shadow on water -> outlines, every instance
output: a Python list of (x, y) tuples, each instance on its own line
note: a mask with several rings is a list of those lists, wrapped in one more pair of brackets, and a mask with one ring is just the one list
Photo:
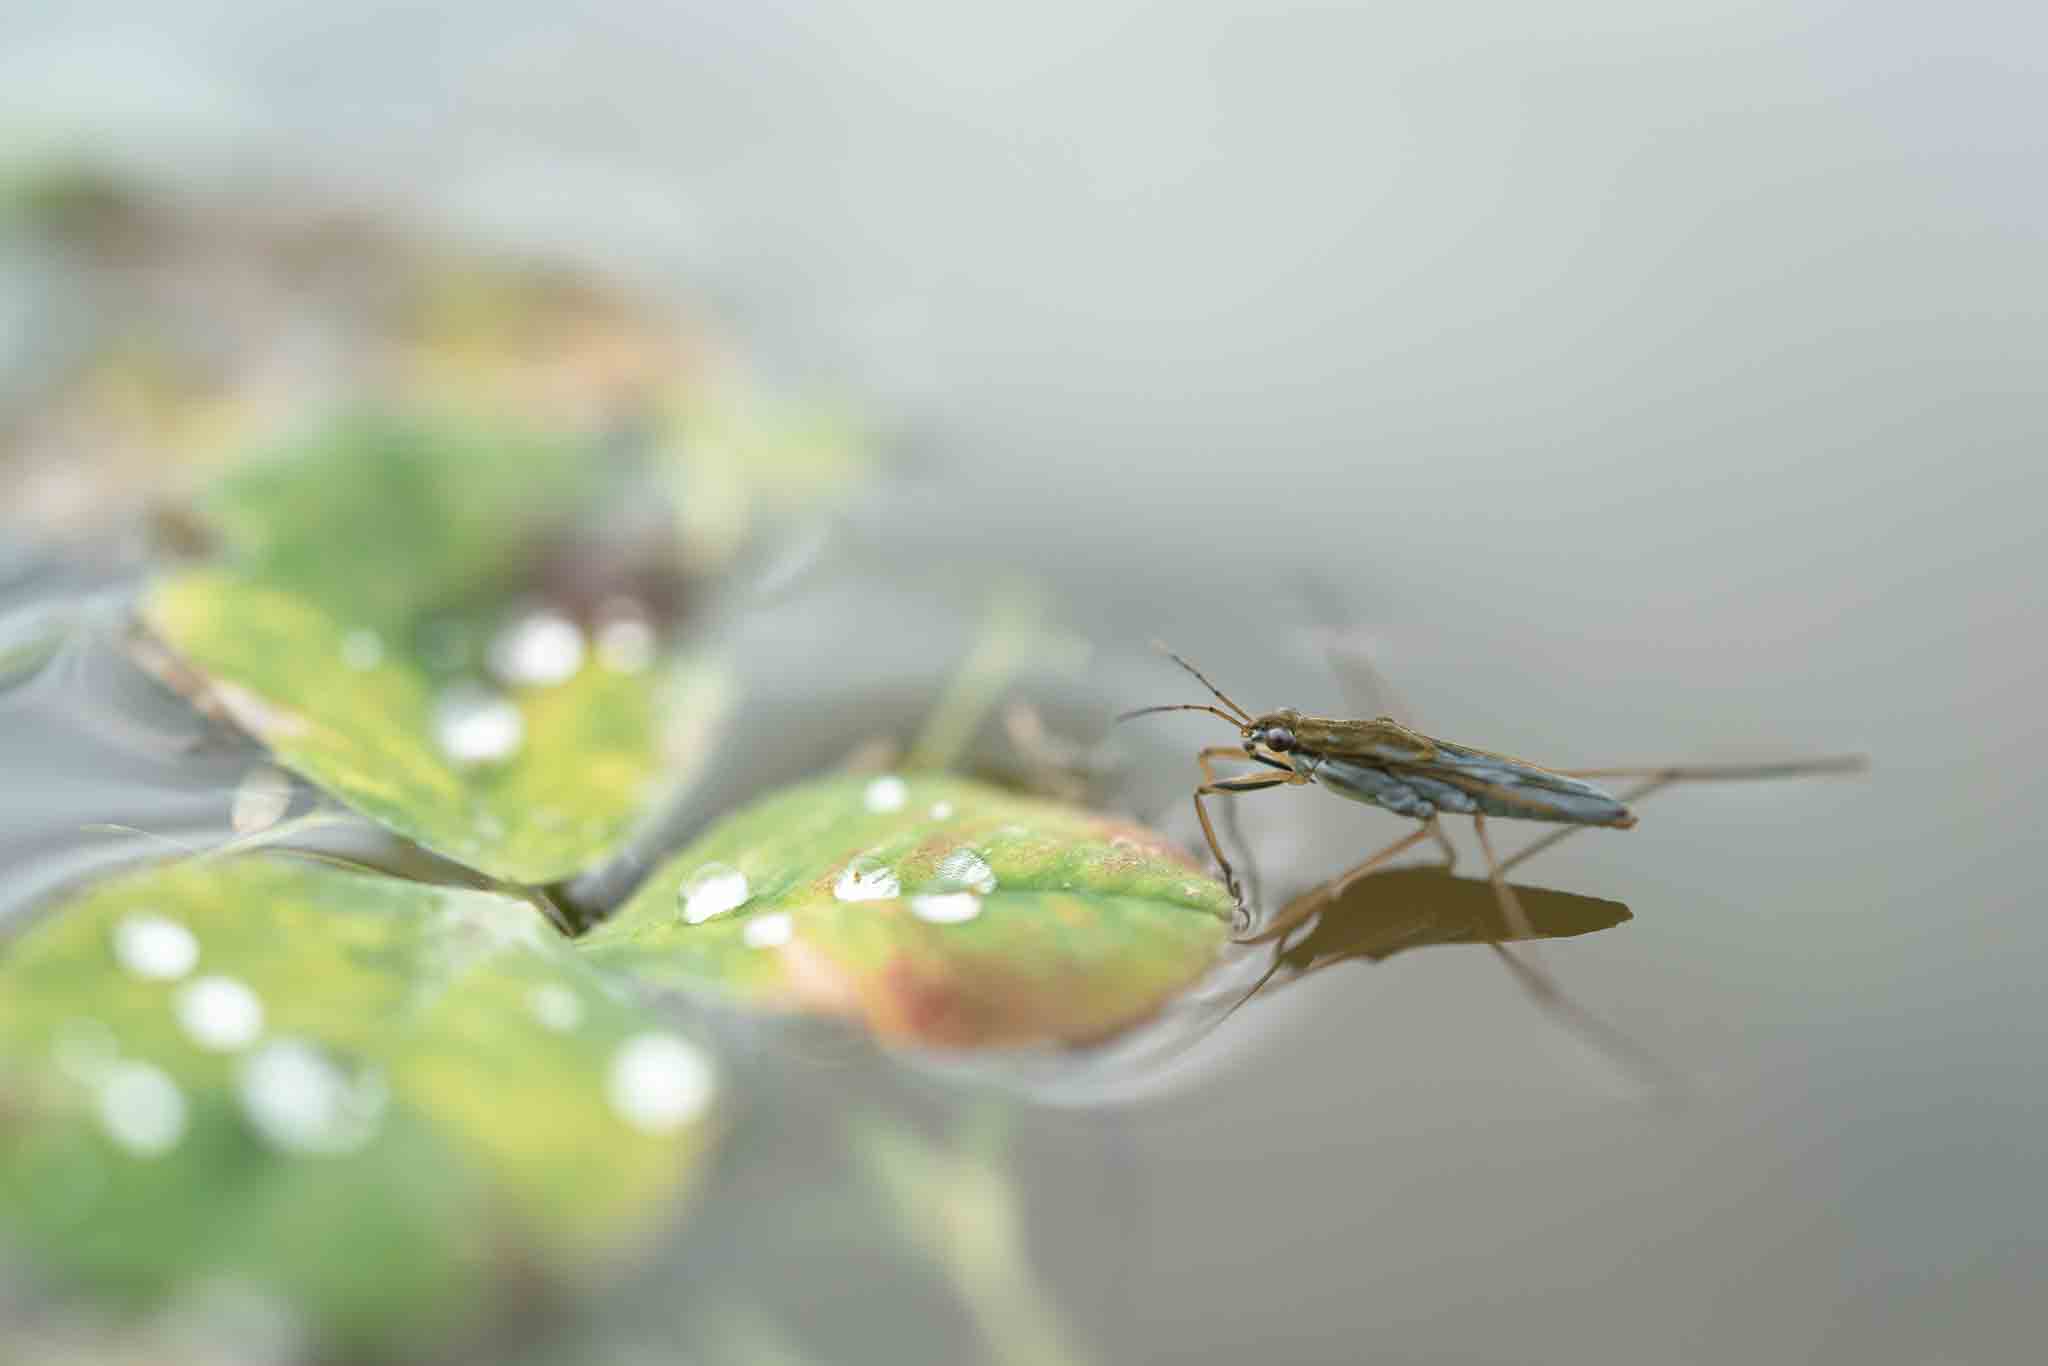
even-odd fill
[(1287, 944), (1277, 956), (1275, 985), (1292, 982), (1339, 963), (1357, 959), (1378, 963), (1402, 952), (1434, 945), (1495, 943), (1575, 937), (1613, 928), (1634, 917), (1623, 903), (1570, 892), (1516, 884), (1515, 891), (1535, 933), (1525, 937), (1512, 931), (1490, 884), (1482, 880), (1456, 877), (1434, 867), (1394, 869), (1359, 880), (1326, 908), (1308, 933)]

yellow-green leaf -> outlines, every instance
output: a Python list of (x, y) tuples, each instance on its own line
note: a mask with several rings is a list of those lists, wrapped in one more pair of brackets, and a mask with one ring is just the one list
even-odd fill
[(729, 817), (660, 868), (618, 914), (578, 942), (593, 957), (664, 985), (705, 989), (762, 1007), (855, 1016), (886, 1039), (961, 1047), (1097, 1040), (1143, 1020), (1207, 970), (1228, 934), (1229, 894), (1193, 860), (1142, 827), (946, 775), (833, 777), (777, 793)]
[(610, 992), (525, 903), (487, 893), (414, 885), (272, 855), (166, 866), (99, 885), (47, 915), (0, 955), (0, 1242), (15, 1244), (40, 1271), (105, 1303), (143, 1308), (195, 1287), (233, 1282), (280, 1304), (327, 1350), (415, 1347), (472, 1326), (495, 1298), (535, 1276), (576, 1277), (600, 1253), (632, 1242), (680, 1196), (711, 1137), (715, 1075), (701, 1050)]
[(222, 566), (179, 573), (154, 584), (142, 607), (143, 620), (215, 700), (291, 768), (402, 835), (503, 881), (537, 885), (567, 878), (606, 858), (695, 764), (700, 736), (725, 703), (720, 669), (704, 659), (657, 658), (651, 623), (635, 616), (584, 622), (524, 599), (545, 544), (583, 474), (572, 451), (529, 438), (492, 436), (419, 420), (353, 419), (303, 446), (238, 467), (201, 501), (225, 553)]

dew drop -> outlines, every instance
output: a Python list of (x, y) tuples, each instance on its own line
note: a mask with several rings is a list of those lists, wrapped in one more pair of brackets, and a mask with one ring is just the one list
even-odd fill
[(575, 1030), (583, 1018), (583, 1003), (573, 990), (559, 983), (546, 983), (533, 988), (527, 998), (528, 1008), (535, 1018), (548, 1029), (564, 1033)]
[(347, 667), (358, 672), (366, 672), (377, 668), (384, 659), (385, 649), (380, 636), (374, 631), (362, 628), (349, 631), (344, 637), (341, 646), (342, 661)]
[(698, 924), (736, 909), (750, 900), (751, 892), (747, 878), (743, 872), (728, 865), (714, 862), (701, 866), (688, 878), (680, 889), (681, 912), (686, 924)]
[(961, 892), (918, 895), (910, 898), (910, 909), (919, 919), (938, 924), (957, 924), (972, 920), (980, 914), (982, 909), (981, 897), (972, 892)]
[(526, 614), (509, 623), (493, 638), (487, 654), (492, 673), (507, 686), (545, 687), (564, 683), (581, 669), (585, 653), (584, 634), (575, 622), (556, 612), (543, 610)]
[(291, 1152), (329, 1155), (356, 1152), (374, 1137), (389, 1095), (376, 1069), (352, 1068), (309, 1041), (285, 1037), (270, 1042), (244, 1062), (239, 1075), (238, 1094), (244, 1114), (261, 1136), (278, 1148)]
[(288, 809), (294, 796), (291, 777), (274, 765), (260, 764), (250, 768), (236, 789), (230, 812), (230, 825), (236, 834), (253, 834), (274, 826)]
[(793, 919), (788, 913), (778, 912), (748, 918), (742, 930), (742, 941), (750, 948), (763, 949), (780, 947), (789, 943), (793, 937)]
[(107, 1133), (118, 1145), (139, 1156), (158, 1157), (174, 1148), (185, 1132), (187, 1109), (185, 1099), (172, 1078), (161, 1069), (147, 1062), (131, 1061), (115, 1065), (100, 1086), (97, 1098), (98, 1117)]
[(901, 894), (900, 883), (894, 871), (881, 859), (872, 855), (864, 855), (857, 858), (842, 871), (834, 886), (834, 895), (839, 900), (849, 902), (893, 899)]
[(517, 752), (524, 740), (524, 720), (517, 706), (503, 695), (469, 684), (457, 684), (445, 690), (436, 703), (436, 738), (446, 757), (461, 765), (480, 765), (506, 760)]
[(114, 952), (121, 965), (136, 976), (151, 980), (174, 980), (187, 974), (197, 962), (200, 952), (197, 937), (184, 925), (159, 915), (145, 913), (124, 917), (114, 929)]
[(936, 875), (942, 885), (953, 888), (963, 888), (985, 895), (996, 890), (997, 880), (990, 865), (982, 855), (973, 848), (962, 847), (948, 854), (937, 866)]
[(699, 1118), (709, 1106), (716, 1086), (710, 1063), (699, 1050), (681, 1038), (666, 1033), (644, 1033), (628, 1039), (613, 1058), (608, 1077), (608, 1098), (615, 1111), (628, 1123), (647, 1133), (669, 1133)]
[(908, 785), (900, 776), (886, 775), (874, 779), (866, 786), (863, 797), (864, 806), (871, 812), (886, 813), (901, 810), (907, 802)]
[(263, 1030), (264, 1012), (259, 996), (243, 982), (226, 976), (209, 976), (196, 979), (179, 990), (173, 1001), (173, 1009), (181, 1027), (197, 1046), (215, 1052), (235, 1052), (255, 1042)]
[(598, 659), (604, 668), (617, 673), (636, 673), (644, 671), (653, 662), (656, 645), (655, 634), (649, 623), (639, 617), (623, 617), (605, 623), (599, 628), (596, 639)]

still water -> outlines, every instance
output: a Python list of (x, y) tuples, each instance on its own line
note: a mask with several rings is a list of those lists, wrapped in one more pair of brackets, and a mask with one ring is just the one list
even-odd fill
[[(2048, 1277), (2048, 1077), (2040, 1058), (2048, 927), (2039, 910), (2043, 728), (2043, 207), (2025, 130), (2040, 126), (2039, 16), (1975, 5), (1972, 20), (1824, 5), (1705, 7), (1685, 26), (1598, 4), (1465, 18), (1337, 9), (1287, 18), (1133, 3), (984, 26), (936, 7), (606, 10), (571, 36), (535, 7), (454, 7), (423, 43), (395, 10), (334, 32), (285, 6), (260, 22), (195, 5), (151, 7), (152, 30), (45, 16), (24, 28), (9, 70), (125, 71), (183, 117), (151, 120), (92, 105), (90, 82), (14, 84), (4, 108), (215, 176), (240, 161), (321, 164), (460, 228), (571, 250), (660, 290), (708, 292), (792, 376), (829, 376), (900, 410), (927, 474), (878, 491), (854, 522), (890, 587), (850, 574), (749, 627), (766, 710), (804, 707), (822, 736), (895, 727), (965, 645), (964, 609), (933, 584), (957, 564), (1046, 574), (1093, 653), (1073, 723), (1190, 692), (1143, 644), (1163, 635), (1249, 706), (1339, 710), (1302, 577), (1326, 586), (1431, 733), (1564, 766), (1868, 752), (1864, 778), (1677, 788), (1644, 804), (1637, 830), (1587, 833), (1528, 866), (1527, 881), (1625, 904), (1632, 919), (1541, 952), (1573, 996), (1689, 1078), (1683, 1101), (1655, 1098), (1537, 1010), (1478, 945), (1342, 964), (1251, 1007), (1163, 1069), (1036, 1110), (1021, 1146), (1033, 1261), (1079, 1337), (1107, 1361), (2007, 1362), (2032, 1358), (2032, 1307)], [(119, 672), (15, 693), (0, 717), (10, 858), (9, 914), (86, 857), (45, 837), (88, 821), (223, 828), (248, 755), (186, 752), (179, 709)], [(1304, 884), (1398, 834), (1396, 822), (1308, 790), (1250, 798), (1240, 815), (1265, 864)], [(1124, 734), (1132, 804), (1192, 843), (1193, 748), (1220, 739), (1194, 715)], [(122, 590), (19, 574), (9, 609)], [(801, 772), (824, 742), (763, 763), (760, 783)], [(828, 699), (797, 686), (824, 657), (843, 669)]]

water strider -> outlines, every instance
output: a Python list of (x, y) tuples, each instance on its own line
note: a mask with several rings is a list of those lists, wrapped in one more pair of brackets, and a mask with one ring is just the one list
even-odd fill
[[(1536, 937), (1532, 924), (1504, 875), (1508, 869), (1582, 828), (1629, 829), (1638, 822), (1627, 804), (1680, 781), (1798, 776), (1861, 770), (1866, 762), (1858, 756), (1755, 765), (1553, 770), (1502, 754), (1430, 737), (1385, 714), (1370, 720), (1312, 716), (1288, 707), (1256, 715), (1230, 698), (1185, 659), (1160, 645), (1160, 650), (1201, 683), (1222, 705), (1176, 703), (1125, 712), (1118, 721), (1160, 712), (1190, 710), (1212, 714), (1239, 730), (1239, 745), (1204, 746), (1196, 756), (1204, 780), (1193, 792), (1196, 815), (1231, 894), (1244, 906), (1244, 892), (1215, 832), (1203, 798), (1309, 785), (1416, 820), (1419, 827), (1295, 900), (1241, 943), (1278, 942), (1275, 969), (1287, 952), (1286, 937), (1298, 924), (1335, 906), (1358, 880), (1426, 839), (1437, 842), (1447, 871), (1458, 856), (1438, 820), (1444, 813), (1470, 815), (1510, 940)], [(1487, 817), (1538, 821), (1565, 825), (1504, 861), (1496, 853), (1486, 827)], [(1488, 942), (1527, 989), (1547, 1005), (1576, 1013), (1549, 978), (1489, 937)], [(1270, 771), (1219, 777), (1213, 764), (1224, 759), (1257, 764)], [(1630, 776), (1642, 781), (1616, 796), (1586, 779)], [(1612, 1051), (1644, 1056), (1605, 1029)]]

